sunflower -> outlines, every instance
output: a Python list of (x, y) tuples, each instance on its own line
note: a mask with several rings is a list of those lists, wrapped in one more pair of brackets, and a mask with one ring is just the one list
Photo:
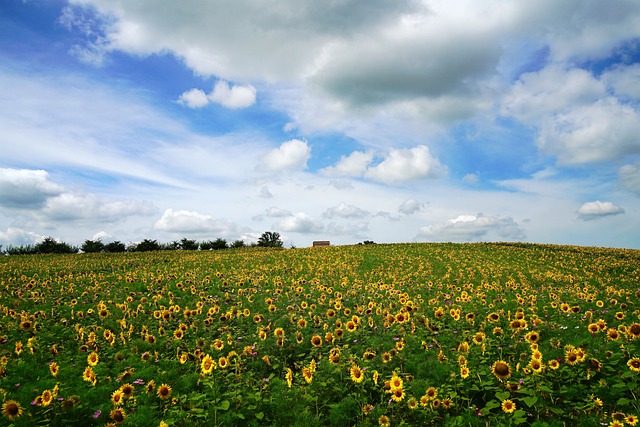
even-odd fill
[(291, 369), (287, 367), (287, 371), (285, 376), (287, 383), (288, 387), (291, 388), (292, 386), (293, 377), (293, 373)]
[(627, 424), (631, 426), (635, 426), (638, 423), (639, 419), (636, 415), (630, 414), (626, 416), (624, 420), (625, 424)]
[(44, 390), (42, 394), (41, 393), (41, 398), (42, 406), (47, 406), (52, 402), (53, 398), (53, 393), (49, 390)]
[(415, 397), (410, 397), (407, 403), (407, 405), (410, 410), (413, 410), (417, 408), (418, 406), (418, 402)]
[(350, 377), (352, 381), (356, 383), (360, 383), (363, 382), (364, 378), (364, 374), (362, 370), (356, 365), (353, 365), (350, 369)]
[(503, 401), (501, 405), (502, 409), (505, 413), (512, 413), (516, 410), (516, 405), (512, 400), (508, 399), (507, 399)]
[(168, 399), (170, 396), (172, 392), (172, 388), (168, 385), (163, 383), (158, 389), (157, 394), (160, 399)]
[(492, 374), (497, 378), (501, 380), (506, 379), (510, 377), (512, 372), (510, 366), (506, 362), (502, 360), (497, 360), (492, 366)]
[(127, 398), (131, 398), (132, 397), (134, 392), (134, 388), (131, 384), (127, 383), (121, 386), (120, 389), (125, 397)]
[(634, 338), (640, 338), (640, 323), (635, 323), (631, 325), (630, 325), (627, 330), (628, 334)]
[(548, 362), (548, 367), (553, 370), (557, 370), (558, 369), (560, 365), (558, 361), (555, 359), (553, 359)]
[(461, 378), (465, 379), (468, 378), (470, 372), (468, 367), (466, 366), (462, 366), (460, 369), (460, 374)]
[(116, 408), (110, 411), (110, 416), (113, 421), (117, 424), (120, 424), (124, 422), (126, 418), (126, 414), (122, 408)]
[(91, 367), (92, 366), (87, 366), (84, 371), (83, 374), (83, 380), (85, 381), (92, 382), (95, 377), (95, 375)]
[(539, 373), (542, 372), (543, 366), (540, 359), (532, 359), (529, 366), (535, 373)]
[(405, 392), (403, 388), (399, 388), (392, 390), (391, 399), (396, 402), (398, 402), (402, 401), (405, 397), (406, 396)]
[(313, 335), (311, 339), (311, 344), (315, 347), (321, 347), (322, 345), (322, 341), (323, 341), (321, 337), (317, 335)]
[(640, 358), (636, 358), (638, 357), (630, 359), (627, 363), (627, 365), (631, 371), (640, 373)]
[(2, 415), (11, 421), (17, 418), (23, 414), (23, 410), (18, 402), (12, 400), (8, 400), (2, 404)]
[(396, 389), (401, 389), (403, 386), (403, 382), (402, 378), (401, 378), (394, 373), (390, 381), (390, 391), (394, 391)]
[(32, 328), (33, 324), (30, 320), (26, 319), (27, 320), (23, 320), (20, 324), (20, 328), (26, 331), (30, 330)]
[(565, 352), (565, 359), (569, 365), (574, 365), (579, 362), (580, 358), (578, 352), (574, 349), (570, 349)]
[(453, 402), (451, 398), (444, 398), (446, 399), (442, 400), (442, 405), (445, 410), (446, 410), (450, 409), (453, 405)]
[(434, 400), (437, 396), (438, 394), (438, 390), (434, 387), (430, 387), (426, 390), (425, 395), (429, 400)]
[(539, 341), (540, 337), (539, 333), (536, 331), (530, 331), (525, 335), (525, 339), (530, 343), (536, 343)]
[(391, 354), (388, 352), (384, 352), (382, 355), (382, 359), (383, 363), (388, 363), (392, 358)]
[(119, 389), (113, 392), (111, 396), (111, 400), (114, 406), (115, 405), (120, 405), (123, 403), (124, 395), (123, 390)]
[(311, 384), (313, 380), (313, 375), (312, 371), (309, 368), (305, 367), (302, 369), (302, 373), (305, 380), (308, 384)]
[(487, 320), (491, 323), (495, 323), (499, 321), (500, 319), (500, 315), (494, 311), (487, 316)]
[(223, 369), (229, 366), (229, 362), (228, 358), (223, 356), (224, 357), (220, 357), (218, 361), (218, 366)]
[(381, 415), (378, 419), (378, 423), (380, 427), (389, 427), (390, 425), (390, 421), (389, 417), (385, 415)]
[(57, 363), (55, 362), (51, 362), (51, 363), (49, 366), (50, 372), (53, 377), (56, 377), (59, 372), (59, 367)]
[(202, 360), (201, 364), (201, 368), (202, 374), (210, 374), (215, 367), (215, 363), (211, 357), (211, 356), (207, 354)]
[(617, 329), (613, 328), (609, 328), (607, 332), (607, 336), (609, 340), (613, 341), (617, 341), (620, 337), (620, 335)]

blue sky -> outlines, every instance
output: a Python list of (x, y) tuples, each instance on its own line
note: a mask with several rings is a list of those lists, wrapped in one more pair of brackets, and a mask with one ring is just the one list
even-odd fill
[(254, 242), (265, 231), (279, 231), (287, 245), (308, 246), (316, 239), (346, 245), (360, 242), (511, 241), (640, 248), (640, 4), (634, 0), (608, 2), (460, 0), (339, 1), (329, 3), (285, 0), (218, 2), (207, 1), (5, 0), (0, 7), (0, 242), (2, 246), (31, 244), (48, 235), (75, 244), (94, 238), (135, 242), (149, 237), (164, 242), (184, 238)]

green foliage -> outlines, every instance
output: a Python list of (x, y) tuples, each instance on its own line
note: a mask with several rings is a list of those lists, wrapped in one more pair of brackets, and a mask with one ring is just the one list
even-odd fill
[(280, 248), (284, 245), (278, 232), (273, 232), (267, 231), (262, 234), (257, 242), (257, 246), (264, 247), (276, 247)]
[(101, 252), (105, 250), (105, 246), (99, 239), (97, 240), (85, 240), (81, 247), (81, 250), (86, 253), (94, 253)]
[(63, 242), (58, 242), (52, 237), (47, 237), (42, 241), (35, 244), (34, 249), (35, 253), (42, 254), (56, 253), (57, 254), (70, 253), (74, 253), (78, 251), (78, 249), (73, 247), (67, 243)]
[(180, 249), (185, 250), (196, 250), (200, 247), (196, 240), (186, 239), (188, 238), (183, 238), (180, 242), (180, 246), (179, 244)]
[(116, 241), (105, 244), (104, 248), (106, 252), (114, 253), (125, 252), (126, 250), (126, 245), (123, 243), (119, 241)]
[[(109, 424), (113, 393), (129, 383), (134, 395), (118, 405), (126, 414), (125, 425), (215, 426), (222, 425), (376, 426), (387, 417), (391, 425), (518, 426), (607, 425), (616, 417), (639, 415), (639, 304), (640, 251), (552, 246), (493, 244), (378, 244), (289, 251), (249, 248), (227, 251), (179, 251), (0, 257), (0, 386), (3, 402), (17, 401), (25, 413), (12, 421), (0, 413), (0, 425), (79, 425), (97, 427)], [(402, 380), (403, 397), (394, 401), (388, 383), (395, 375)], [(501, 380), (492, 372), (494, 361), (508, 363), (510, 377)], [(93, 351), (100, 357), (92, 368), (95, 384), (82, 379)], [(37, 403), (46, 390), (58, 392), (48, 406)], [(172, 388), (170, 397), (162, 400), (157, 391), (163, 383)], [(542, 366), (537, 373), (531, 366), (536, 351), (540, 352)], [(361, 369), (362, 382), (353, 381), (350, 372), (355, 365)], [(205, 373), (203, 363), (207, 355), (216, 363)], [(438, 394), (420, 403), (432, 386)], [(56, 377), (49, 371), (52, 361), (60, 367)], [(460, 366), (468, 367), (469, 375), (464, 379)], [(569, 352), (580, 350), (574, 361)], [(151, 380), (156, 386), (147, 392)]]

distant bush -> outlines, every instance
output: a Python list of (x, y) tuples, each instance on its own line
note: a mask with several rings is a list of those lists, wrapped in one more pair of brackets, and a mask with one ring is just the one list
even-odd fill
[(185, 250), (198, 250), (199, 246), (198, 242), (196, 240), (192, 240), (185, 238), (183, 238), (180, 242), (180, 249)]
[(280, 237), (280, 233), (267, 231), (262, 234), (258, 241), (257, 246), (264, 247), (282, 247), (283, 243)]
[(34, 251), (39, 254), (54, 253), (74, 253), (78, 252), (78, 248), (73, 247), (67, 243), (63, 242), (58, 242), (52, 237), (46, 237), (44, 240), (38, 243), (34, 247)]
[(115, 241), (104, 245), (104, 250), (107, 252), (117, 253), (118, 252), (125, 252), (126, 250), (126, 245), (123, 243), (119, 241)]
[(140, 242), (136, 244), (131, 244), (127, 249), (127, 251), (132, 252), (139, 252), (158, 251), (162, 249), (161, 245), (159, 244), (157, 240), (145, 239)]
[(81, 250), (86, 253), (94, 253), (101, 252), (105, 249), (105, 245), (98, 239), (99, 240), (85, 240), (81, 247)]

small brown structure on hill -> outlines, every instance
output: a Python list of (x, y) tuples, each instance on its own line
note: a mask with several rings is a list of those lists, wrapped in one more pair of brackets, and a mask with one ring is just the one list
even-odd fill
[(313, 247), (322, 246), (330, 246), (330, 241), (313, 241)]

